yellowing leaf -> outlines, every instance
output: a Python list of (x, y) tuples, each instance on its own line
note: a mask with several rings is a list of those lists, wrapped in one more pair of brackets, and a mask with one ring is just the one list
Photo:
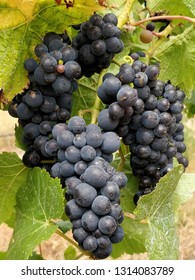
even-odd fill
[(95, 11), (97, 12), (101, 7), (97, 4), (95, 0), (75, 0), (72, 7), (67, 8), (65, 4), (61, 5), (57, 5), (54, 0), (34, 0), (28, 1), (24, 0), (6, 1), (0, 1), (0, 82), (0, 89), (3, 93), (4, 103), (11, 100), (16, 94), (21, 92), (28, 83), (27, 73), (23, 66), (25, 59), (31, 57), (35, 57), (34, 52), (34, 47), (41, 42), (41, 38), (48, 32), (52, 31), (58, 33), (62, 33), (71, 24), (77, 24), (88, 19)]

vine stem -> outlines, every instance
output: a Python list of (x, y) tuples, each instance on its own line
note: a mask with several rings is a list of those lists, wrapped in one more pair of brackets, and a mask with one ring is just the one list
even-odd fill
[(149, 21), (160, 20), (164, 19), (166, 20), (170, 20), (179, 19), (188, 21), (192, 23), (195, 23), (195, 18), (193, 18), (186, 16), (174, 15), (176, 16), (170, 15), (171, 16), (166, 15), (164, 16), (160, 16), (150, 17), (145, 19), (139, 20), (141, 21), (133, 22), (131, 20), (130, 24), (134, 26), (138, 26), (144, 23)]
[(121, 147), (120, 147), (118, 151), (119, 151), (119, 153), (121, 160), (119, 164), (117, 169), (119, 170), (117, 171), (122, 171), (125, 164), (125, 158), (122, 150)]
[(58, 229), (57, 229), (55, 233), (57, 234), (73, 245), (75, 247), (83, 254), (81, 255), (87, 255), (85, 256), (91, 257), (91, 255), (85, 251), (80, 248), (76, 242), (75, 242), (70, 238)]
[(149, 48), (147, 52), (146, 52), (149, 58), (152, 57), (156, 50), (163, 42), (166, 38), (171, 32), (173, 28), (170, 23), (161, 33), (161, 37), (159, 37), (159, 39), (150, 47), (152, 48)]

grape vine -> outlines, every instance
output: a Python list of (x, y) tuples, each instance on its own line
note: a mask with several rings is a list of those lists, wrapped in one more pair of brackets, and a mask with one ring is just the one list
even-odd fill
[[(52, 196), (51, 186), (55, 185), (57, 196), (61, 200), (59, 210), (56, 205), (56, 213), (51, 214), (46, 206), (42, 207), (51, 229), (79, 250), (81, 254), (94, 259), (103, 259), (117, 257), (124, 253), (135, 253), (131, 247), (124, 248), (126, 243), (131, 243), (133, 239), (138, 239), (136, 253), (147, 251), (149, 254), (161, 259), (170, 254), (170, 258), (176, 258), (178, 247), (170, 253), (172, 243), (166, 240), (165, 251), (158, 255), (150, 242), (152, 238), (158, 243), (158, 236), (149, 237), (153, 227), (162, 227), (163, 234), (169, 229), (170, 223), (160, 223), (159, 217), (163, 216), (161, 211), (170, 216), (172, 222), (175, 213), (171, 203), (178, 204), (175, 194), (176, 188), (182, 197), (183, 191), (179, 180), (189, 173), (184, 174), (189, 164), (187, 147), (184, 141), (186, 100), (189, 96), (189, 88), (183, 83), (163, 75), (163, 52), (169, 51), (171, 39), (182, 34), (181, 28), (189, 37), (187, 30), (193, 27), (195, 19), (187, 15), (172, 15), (168, 13), (154, 15), (147, 5), (136, 1), (129, 0), (119, 4), (119, 11), (113, 6), (98, 10), (98, 3), (94, 9), (87, 3), (92, 11), (84, 17), (78, 16), (77, 3), (72, 3), (68, 6), (60, 1), (53, 1), (53, 6), (62, 12), (62, 7), (68, 15), (70, 9), (78, 19), (67, 23), (63, 27), (46, 30), (33, 47), (33, 52), (22, 58), (22, 70), (28, 81), (26, 87), (9, 95), (3, 92), (2, 99), (10, 116), (18, 120), (16, 135), (19, 146), (24, 148), (22, 159), (17, 158), (13, 155), (2, 154), (0, 173), (3, 177), (7, 165), (11, 165), (12, 160), (16, 163), (18, 182), (15, 188), (14, 197), (10, 198), (16, 209), (15, 229), (13, 235), (13, 239), (8, 250), (7, 258), (27, 258), (32, 254), (33, 248), (24, 254), (18, 252), (19, 236), (17, 229), (22, 228), (20, 216), (26, 208), (21, 201), (23, 196), (28, 195), (27, 185), (32, 188), (32, 192), (37, 200), (37, 188), (44, 188), (43, 178), (47, 181), (46, 192), (51, 199), (48, 204), (56, 201)], [(88, 85), (80, 93), (82, 80)], [(3, 221), (8, 222), (13, 210)], [(190, 193), (195, 189), (192, 179)], [(33, 212), (36, 208), (36, 203), (32, 202)], [(175, 237), (175, 232), (171, 232), (172, 241)], [(137, 236), (136, 229), (143, 235)], [(11, 178), (7, 178), (7, 183), (9, 186)], [(65, 233), (71, 230), (71, 237)], [(79, 102), (79, 97), (85, 102)], [(24, 178), (19, 176), (24, 172)], [(41, 239), (46, 239), (46, 233)], [(76, 104), (79, 109), (75, 112)], [(144, 233), (148, 237), (143, 239)], [(4, 186), (2, 192), (6, 191)], [(51, 16), (51, 11), (47, 14)]]

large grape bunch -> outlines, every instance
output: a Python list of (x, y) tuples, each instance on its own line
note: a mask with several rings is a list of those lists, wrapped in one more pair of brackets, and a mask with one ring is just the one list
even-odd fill
[[(47, 142), (44, 149), (49, 153), (56, 156), (56, 162), (51, 169), (51, 176), (60, 178), (63, 185), (66, 185), (66, 198), (68, 202), (65, 207), (65, 212), (70, 219), (73, 226), (72, 230), (74, 239), (78, 242), (82, 249), (89, 251), (95, 258), (102, 259), (108, 257), (112, 251), (112, 243), (118, 243), (123, 239), (124, 235), (123, 229), (120, 225), (123, 220), (123, 214), (120, 205), (120, 189), (124, 187), (127, 182), (127, 178), (125, 174), (117, 171), (108, 163), (112, 161), (112, 153), (116, 152), (120, 145), (120, 138), (115, 132), (102, 132), (100, 128), (94, 124), (90, 124), (86, 126), (84, 119), (78, 116), (74, 116), (69, 120), (68, 124), (63, 123), (59, 123), (54, 126), (52, 132), (53, 139)], [(53, 147), (57, 147), (57, 152), (55, 148), (55, 155)]]
[(24, 164), (30, 167), (41, 165), (41, 160), (45, 159), (52, 158), (52, 155), (41, 149), (41, 145), (49, 141), (52, 129), (55, 124), (61, 122), (65, 122), (71, 117), (72, 101), (72, 93), (77, 89), (78, 85), (76, 80), (81, 76), (81, 66), (75, 61), (77, 57), (77, 51), (69, 45), (70, 40), (65, 31), (62, 35), (50, 32), (43, 37), (43, 43), (36, 45), (34, 51), (38, 61), (32, 58), (27, 59), (24, 63), (24, 67), (28, 71), (29, 87), (22, 93), (15, 96), (9, 106), (8, 111), (10, 115), (19, 119), (19, 123), (22, 128), (23, 134), (22, 142), (28, 147), (23, 158)]
[(160, 178), (173, 168), (173, 157), (177, 159), (178, 163), (182, 164), (185, 169), (188, 165), (188, 161), (183, 155), (186, 149), (184, 142), (184, 127), (182, 123), (182, 115), (185, 93), (177, 87), (173, 86), (170, 81), (166, 82), (157, 79), (160, 69), (159, 65), (148, 65), (144, 63), (139, 59), (144, 53), (135, 53), (131, 55), (134, 60), (132, 64), (125, 63), (121, 65), (118, 74), (106, 73), (103, 78), (103, 82), (98, 89), (98, 95), (104, 104), (106, 104), (106, 108), (101, 111), (98, 118), (98, 123), (100, 127), (106, 131), (115, 131), (123, 140), (124, 144), (129, 145), (131, 154), (130, 157), (130, 164), (134, 175), (139, 178), (139, 192), (135, 194), (134, 201), (136, 204), (139, 197), (150, 192), (154, 189)]

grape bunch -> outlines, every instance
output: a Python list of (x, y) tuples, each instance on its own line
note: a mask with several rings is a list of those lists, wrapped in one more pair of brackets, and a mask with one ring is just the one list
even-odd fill
[(61, 122), (65, 122), (70, 118), (72, 106), (72, 93), (77, 90), (78, 85), (76, 79), (80, 77), (81, 73), (81, 66), (75, 61), (77, 57), (77, 51), (68, 44), (70, 41), (68, 35), (65, 33), (60, 35), (53, 32), (48, 32), (43, 39), (43, 43), (36, 45), (34, 51), (39, 63), (35, 59), (31, 58), (27, 59), (24, 63), (24, 67), (28, 72), (28, 77), (30, 81), (29, 87), (22, 93), (15, 96), (9, 106), (8, 111), (10, 115), (19, 119), (19, 123), (23, 130), (23, 138), (22, 142), (28, 147), (23, 158), (24, 164), (30, 167), (40, 165), (41, 160), (53, 157), (45, 151), (41, 150), (41, 145), (49, 140), (51, 135), (52, 129), (55, 124)]
[(173, 157), (177, 159), (178, 163), (182, 164), (185, 169), (188, 165), (188, 161), (183, 155), (186, 149), (184, 141), (184, 127), (182, 123), (182, 115), (185, 93), (177, 87), (173, 86), (170, 81), (166, 82), (157, 79), (160, 69), (158, 65), (147, 65), (139, 59), (142, 54), (135, 53), (131, 55), (134, 60), (132, 65), (126, 63), (121, 66), (117, 75), (110, 73), (106, 73), (103, 78), (103, 82), (98, 89), (98, 95), (104, 104), (106, 104), (106, 108), (101, 111), (98, 118), (98, 123), (100, 127), (106, 131), (115, 131), (123, 140), (124, 144), (129, 145), (130, 151), (130, 164), (134, 175), (139, 178), (139, 191), (134, 197), (135, 204), (141, 195), (149, 193), (154, 189), (160, 178), (173, 168)]
[(82, 74), (89, 77), (95, 73), (99, 73), (103, 69), (109, 67), (111, 61), (115, 54), (120, 52), (123, 50), (124, 46), (123, 42), (120, 38), (121, 34), (121, 30), (117, 27), (118, 19), (114, 14), (110, 13), (107, 14), (102, 17), (96, 13), (91, 16), (89, 20), (79, 25), (79, 31), (77, 35), (73, 38), (72, 43), (73, 47), (78, 50), (78, 61), (82, 69)]
[(120, 189), (124, 187), (127, 182), (127, 178), (125, 174), (117, 171), (108, 163), (112, 161), (112, 153), (117, 151), (120, 145), (120, 138), (113, 132), (102, 132), (100, 128), (94, 124), (90, 124), (86, 126), (84, 119), (78, 116), (74, 116), (69, 120), (68, 124), (63, 123), (59, 123), (54, 126), (52, 130), (52, 134), (53, 138), (44, 144), (42, 149), (46, 151), (48, 154), (56, 157), (56, 162), (51, 168), (51, 176), (60, 178), (62, 183), (66, 186), (66, 200), (68, 201), (65, 207), (65, 212), (72, 222), (73, 228), (73, 237), (83, 249), (92, 253), (95, 258), (102, 259), (108, 257), (112, 250), (112, 243), (117, 243), (121, 241), (124, 235), (124, 231), (120, 225), (123, 219), (123, 214), (120, 205)]

